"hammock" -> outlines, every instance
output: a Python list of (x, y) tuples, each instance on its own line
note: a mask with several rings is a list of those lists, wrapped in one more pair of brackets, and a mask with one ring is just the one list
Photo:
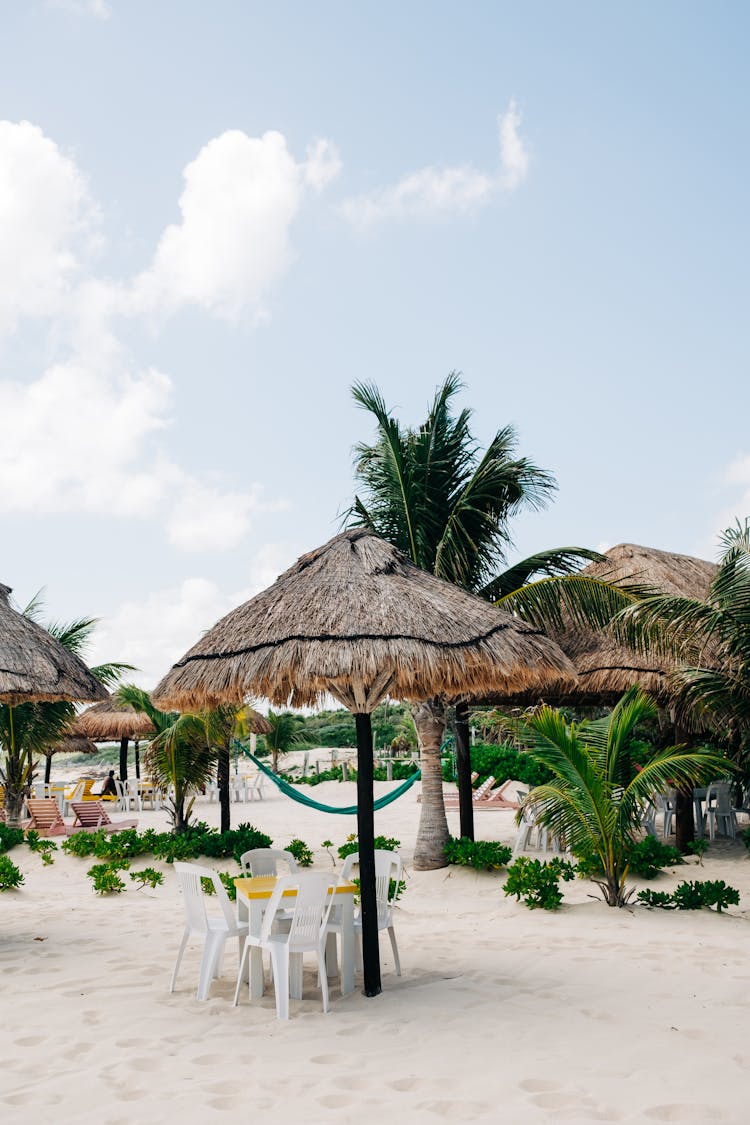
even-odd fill
[[(345, 815), (357, 815), (357, 805), (342, 807), (323, 804), (302, 793), (294, 786), (290, 784), (276, 774), (248, 750), (244, 751), (252, 760), (263, 774), (269, 778), (285, 795), (306, 806), (324, 812)], [(411, 787), (415, 782), (421, 778), (421, 770), (418, 770), (409, 778), (388, 794), (375, 800), (373, 804), (374, 809), (378, 810), (388, 805), (397, 799)]]

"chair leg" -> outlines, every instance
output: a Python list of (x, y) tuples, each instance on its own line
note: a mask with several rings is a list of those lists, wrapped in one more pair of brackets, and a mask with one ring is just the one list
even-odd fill
[(217, 962), (220, 958), (223, 949), (224, 935), (210, 933), (206, 935), (206, 939), (200, 971), (197, 999), (202, 1001), (208, 999), (211, 982), (215, 975)]
[(189, 930), (186, 928), (183, 934), (180, 944), (173, 973), (170, 986), (170, 991), (172, 994), (175, 990), (177, 975), (188, 940), (189, 936)]
[(243, 972), (245, 964), (247, 960), (250, 948), (250, 942), (246, 938), (241, 952), (237, 977), (235, 992), (233, 1002), (233, 1006), (238, 1006), (240, 989), (243, 982)]
[(325, 1014), (329, 1011), (329, 992), (326, 968), (326, 964), (325, 951), (322, 945), (317, 954), (318, 960), (318, 972), (319, 982), (322, 996), (323, 1010)]
[(291, 953), (289, 956), (289, 993), (290, 997), (296, 1000), (302, 1000), (303, 976), (303, 955), (300, 953)]
[(400, 961), (398, 951), (394, 927), (391, 925), (387, 927), (394, 958), (396, 970), (396, 975), (400, 977), (401, 973)]
[(289, 957), (287, 944), (273, 943), (271, 949), (271, 958), (273, 970), (277, 1018), (289, 1020)]

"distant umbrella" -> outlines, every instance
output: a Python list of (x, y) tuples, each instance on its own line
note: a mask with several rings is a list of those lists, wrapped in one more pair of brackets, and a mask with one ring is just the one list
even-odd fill
[(44, 782), (49, 784), (51, 772), (51, 761), (53, 756), (60, 753), (73, 754), (71, 753), (92, 755), (98, 753), (98, 749), (94, 742), (88, 739), (81, 737), (69, 736), (45, 748), (44, 752), (45, 758), (45, 773)]
[(162, 705), (188, 708), (242, 700), (246, 695), (266, 696), (274, 705), (310, 706), (330, 693), (355, 715), (358, 750), (358, 822), (366, 995), (375, 995), (381, 990), (378, 946), (374, 859), (373, 770), (371, 712), (386, 695), (420, 701), (444, 692), (447, 696), (527, 688), (553, 673), (557, 677), (574, 676), (569, 660), (541, 632), (414, 565), (394, 547), (366, 530), (349, 530), (301, 558), (269, 588), (223, 618), (199, 640), (158, 685), (153, 697)]
[(97, 703), (80, 714), (74, 721), (71, 728), (73, 732), (96, 741), (120, 741), (119, 773), (122, 780), (128, 779), (128, 741), (133, 740), (136, 744), (136, 777), (140, 775), (138, 752), (138, 742), (143, 739), (152, 737), (157, 731), (146, 714), (137, 711), (129, 704), (119, 703), (110, 697), (105, 702)]

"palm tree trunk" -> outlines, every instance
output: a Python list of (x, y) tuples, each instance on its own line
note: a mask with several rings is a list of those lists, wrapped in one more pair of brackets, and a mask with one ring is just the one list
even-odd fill
[(445, 709), (439, 699), (432, 699), (412, 708), (412, 713), (419, 741), (422, 773), (422, 805), (414, 856), (414, 866), (416, 870), (429, 870), (447, 866), (444, 851), (449, 835), (444, 804), (440, 749), (445, 728)]
[(230, 774), (230, 752), (228, 746), (223, 746), (218, 750), (217, 773), (217, 778), (220, 812), (220, 831), (224, 833), (230, 830), (230, 792), (229, 788)]
[(459, 798), (460, 832), (461, 837), (474, 841), (474, 826), (471, 775), (471, 765), (469, 723), (469, 707), (467, 702), (461, 702), (456, 705), (455, 726), (456, 766)]

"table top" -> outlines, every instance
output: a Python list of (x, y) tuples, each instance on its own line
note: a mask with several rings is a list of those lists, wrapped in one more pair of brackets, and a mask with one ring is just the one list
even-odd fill
[[(270, 898), (277, 881), (277, 876), (260, 876), (252, 877), (237, 877), (233, 880), (238, 892), (248, 899), (257, 899)], [(336, 889), (335, 894), (349, 894), (356, 893), (358, 889), (354, 883), (339, 883)], [(296, 891), (293, 887), (284, 892), (283, 897), (296, 897)]]

